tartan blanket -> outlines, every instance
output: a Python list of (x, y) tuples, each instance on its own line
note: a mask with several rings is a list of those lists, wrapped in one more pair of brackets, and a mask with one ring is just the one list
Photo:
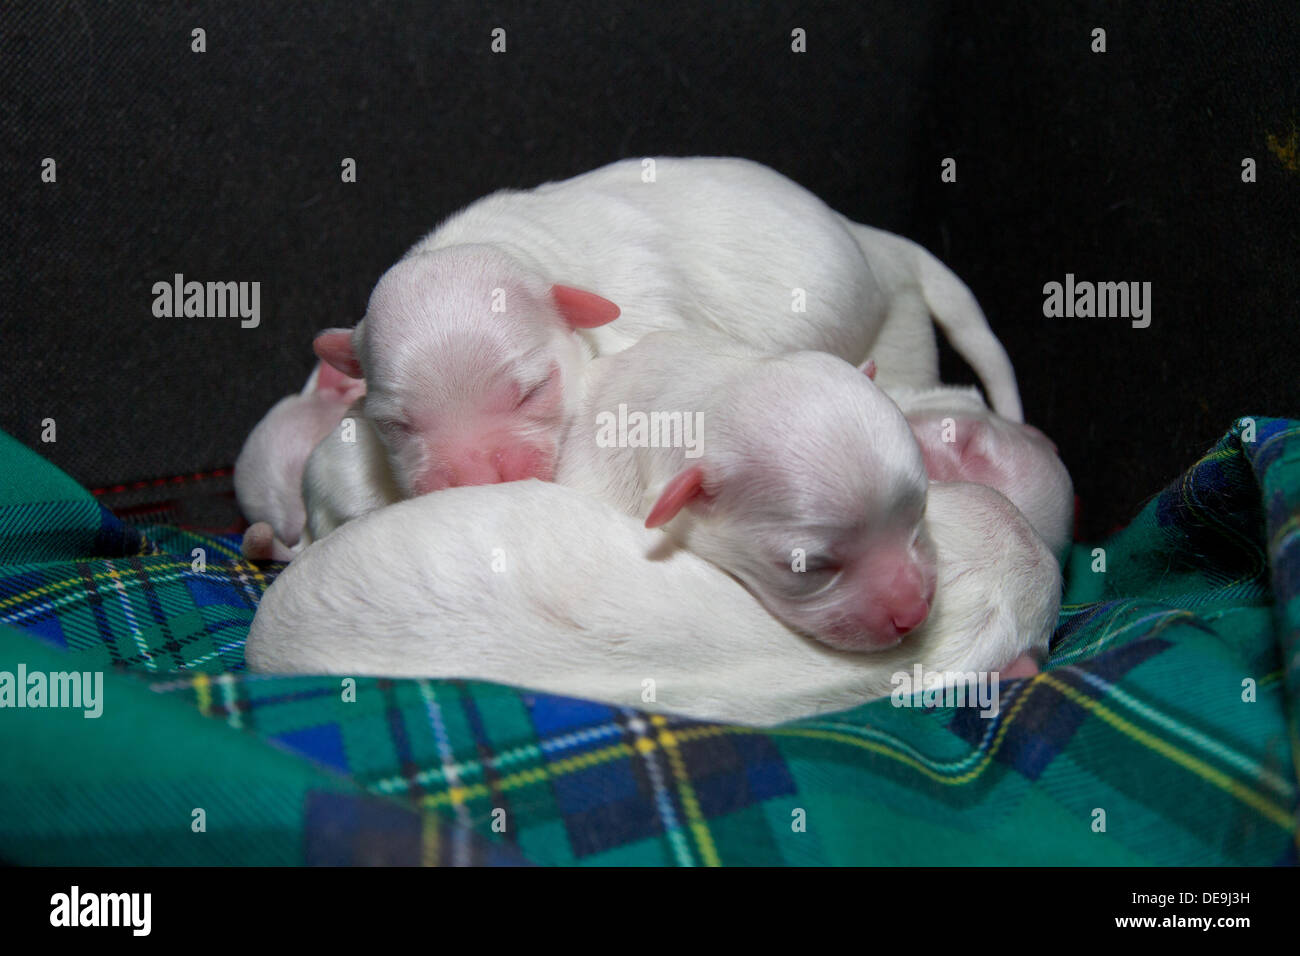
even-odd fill
[(242, 561), (235, 537), (124, 523), (42, 458), (0, 432), (0, 705), (5, 674), (102, 673), (98, 718), (74, 707), (0, 706), (0, 861), (28, 864), (936, 864), (1155, 865), (1296, 864), (1300, 681), (1300, 421), (1245, 418), (1121, 530), (1100, 543), (1075, 545), (1066, 570), (1065, 599), (1044, 674), (1003, 685), (1000, 713), (988, 720), (976, 708), (894, 707), (889, 699), (765, 730), (680, 719), (472, 681), (265, 677), (245, 673), (242, 647), (259, 598), (281, 566)]

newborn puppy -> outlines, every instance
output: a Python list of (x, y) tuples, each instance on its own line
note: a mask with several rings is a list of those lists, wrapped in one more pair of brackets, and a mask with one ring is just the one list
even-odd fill
[(845, 361), (817, 351), (770, 356), (714, 336), (657, 332), (614, 356), (595, 360), (589, 367), (583, 398), (563, 441), (555, 480), (604, 499), (652, 527), (666, 526), (676, 541), (740, 579), (778, 618), (840, 650), (876, 650), (893, 646), (927, 617), (935, 588), (934, 554), (923, 525), (928, 477), (917, 443), (898, 407), (866, 375)]
[[(337, 424), (350, 404), (365, 391), (365, 383), (342, 375), (329, 365), (318, 363), (302, 392), (280, 400), (255, 427), (244, 443), (234, 468), (233, 484), (242, 513), (252, 523), (266, 523), (273, 538), (283, 547), (292, 547), (298, 543), (306, 519), (301, 487), (305, 462), (312, 450)], [(269, 536), (255, 531), (254, 538)]]
[(659, 159), (648, 182), (641, 161), (622, 161), (564, 182), (489, 195), (448, 220), (381, 278), (356, 329), (324, 331), (315, 341), (316, 354), (346, 374), (369, 382), (367, 412), (377, 424), (399, 487), (406, 496), (460, 485), (552, 476), (560, 424), (572, 410), (571, 379), (590, 356), (613, 354), (654, 331), (692, 330), (716, 333), (771, 353), (818, 349), (858, 363), (886, 324), (889, 329), (878, 356), (912, 385), (937, 385), (938, 369), (929, 309), (984, 381), (999, 411), (1018, 419), (1021, 408), (1010, 363), (967, 288), (932, 256), (905, 240), (849, 222), (805, 190), (767, 167), (740, 159)]
[(364, 414), (364, 399), (352, 406), (337, 425), (313, 450), (307, 460), (302, 479), (302, 495), (306, 512), (306, 524), (302, 537), (307, 544), (320, 539), (345, 523), (384, 506), (401, 500), (403, 496), (395, 484), (382, 444), (372, 423)]
[(1073, 483), (1051, 440), (1035, 427), (1010, 421), (989, 410), (975, 388), (941, 386), (923, 390), (900, 388), (889, 392), (906, 416), (918, 440), (930, 480), (972, 482), (991, 486), (1011, 501), (1024, 515), (1060, 561), (1065, 559), (1073, 534)]
[(938, 556), (939, 584), (931, 617), (897, 648), (874, 655), (840, 653), (792, 632), (770, 615), (738, 582), (689, 551), (667, 548), (665, 537), (572, 488), (529, 481), (455, 489), (400, 503), (349, 524), (304, 551), (265, 592), (245, 647), (248, 665), (255, 672), (482, 679), (698, 718), (766, 725), (837, 710), (892, 693), (894, 674), (919, 663), (931, 671), (966, 674), (1008, 669), (1022, 675), (1037, 670), (1032, 660), (1045, 652), (1058, 610), (1060, 577), (1056, 563), (1020, 513), (995, 492), (982, 486), (933, 484), (927, 513)]
[(316, 337), (316, 350), (325, 360), (359, 375), (364, 367), (368, 388), (365, 412), (373, 421), (389, 458), (391, 472), (405, 498), (452, 486), (552, 476), (560, 429), (573, 407), (571, 384), (591, 357), (590, 347), (574, 330), (610, 322), (619, 314), (616, 306), (598, 297), (554, 285), (518, 269), (508, 257), (490, 247), (465, 246), (437, 256), (417, 256), (401, 261), (386, 273), (371, 295), (366, 318), (352, 335), (338, 331)]

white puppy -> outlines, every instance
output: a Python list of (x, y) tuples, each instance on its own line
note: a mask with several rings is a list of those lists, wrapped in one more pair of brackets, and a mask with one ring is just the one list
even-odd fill
[(935, 588), (935, 558), (922, 523), (928, 478), (916, 440), (898, 407), (867, 376), (847, 362), (820, 351), (769, 355), (716, 336), (656, 332), (616, 355), (594, 360), (582, 382), (582, 399), (560, 448), (555, 480), (597, 496), (654, 527), (665, 526), (676, 541), (740, 579), (779, 619), (840, 650), (877, 650), (893, 646), (927, 617)]
[(349, 524), (303, 551), (262, 597), (245, 649), (249, 668), (257, 672), (485, 679), (639, 708), (677, 712), (704, 719), (767, 724), (843, 709), (892, 692), (895, 674), (919, 663), (932, 672), (1029, 674), (1046, 649), (1059, 605), (1059, 570), (1053, 557), (1017, 510), (990, 488), (935, 483), (929, 497), (929, 521), (938, 552), (940, 581), (932, 614), (906, 643), (874, 656), (837, 652), (788, 630), (727, 574), (607, 505), (563, 486), (531, 481), (449, 490), (396, 504)]
[[(928, 477), (915, 437), (895, 403), (854, 366), (822, 352), (767, 355), (717, 336), (655, 332), (619, 354), (593, 361), (573, 384), (579, 403), (559, 448), (555, 480), (602, 498), (653, 527), (665, 526), (679, 543), (741, 579), (776, 617), (840, 650), (878, 650), (895, 645), (928, 615), (936, 584), (934, 550), (922, 522)], [(308, 517), (304, 541), (316, 540), (346, 522), (401, 498), (378, 439), (358, 406), (310, 456), (303, 484)]]
[(890, 384), (933, 385), (939, 383), (931, 311), (959, 352), (973, 365), (1002, 415), (1019, 420), (1020, 402), (1011, 365), (970, 292), (948, 269), (914, 243), (846, 220), (798, 185), (765, 166), (738, 159), (663, 159), (618, 162), (573, 179), (523, 191), (500, 191), (473, 203), (419, 243), (382, 277), (356, 330), (328, 330), (316, 338), (316, 353), (345, 373), (368, 381), (367, 413), (378, 425), (398, 485), (407, 496), (458, 485), (552, 476), (561, 426), (573, 409), (572, 380), (590, 356), (613, 354), (653, 331), (696, 330), (719, 333), (767, 352), (822, 350), (857, 363), (872, 349)]
[(988, 409), (975, 388), (943, 386), (929, 389), (895, 388), (889, 393), (906, 415), (918, 441), (930, 480), (975, 482), (996, 489), (1018, 507), (1060, 561), (1065, 559), (1072, 537), (1074, 498), (1072, 481), (1051, 440), (1036, 427), (1007, 420)]
[(282, 550), (297, 545), (305, 524), (305, 509), (301, 487), (305, 462), (313, 449), (338, 423), (351, 403), (366, 390), (364, 382), (345, 377), (330, 366), (318, 363), (301, 392), (282, 399), (267, 413), (248, 436), (236, 461), (233, 482), (241, 511), (250, 522), (267, 524), (265, 545), (270, 545), (271, 534)]
[(333, 430), (320, 441), (307, 460), (302, 479), (302, 492), (306, 513), (306, 522), (302, 537), (307, 544), (320, 539), (345, 523), (384, 506), (401, 500), (401, 494), (395, 485), (381, 441), (371, 422), (364, 414), (364, 399), (352, 406)]

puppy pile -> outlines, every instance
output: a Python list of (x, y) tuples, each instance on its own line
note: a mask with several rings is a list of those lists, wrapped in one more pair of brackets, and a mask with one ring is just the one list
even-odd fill
[[(477, 678), (710, 719), (768, 723), (835, 710), (890, 693), (892, 674), (919, 666), (953, 681), (976, 672), (1020, 676), (1036, 671), (1055, 622), (1072, 508), (1071, 481), (1050, 439), (1024, 424), (1012, 366), (969, 290), (939, 260), (909, 241), (844, 219), (789, 179), (748, 160), (666, 158), (616, 163), (564, 182), (486, 196), (443, 224), (380, 278), (360, 324), (316, 336), (319, 365), (303, 392), (280, 401), (251, 433), (235, 466), (236, 494), (251, 525), (243, 543), (246, 556), (293, 561), (263, 597), (246, 646), (249, 668), (263, 672)], [(934, 322), (975, 370), (989, 396), (939, 383)]]

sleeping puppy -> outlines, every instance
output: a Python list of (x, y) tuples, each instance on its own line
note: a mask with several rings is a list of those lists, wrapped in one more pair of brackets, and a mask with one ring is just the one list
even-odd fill
[(307, 460), (302, 479), (302, 493), (306, 514), (303, 540), (308, 544), (325, 536), (343, 524), (377, 509), (401, 500), (402, 496), (393, 479), (381, 441), (371, 421), (364, 415), (364, 398), (351, 407), (336, 427), (320, 441)]
[(899, 672), (911, 673), (916, 663), (950, 681), (985, 672), (1032, 673), (1046, 648), (1058, 610), (1060, 577), (1056, 561), (1021, 514), (995, 491), (979, 485), (934, 483), (926, 515), (937, 552), (939, 582), (930, 618), (896, 648), (869, 656), (836, 651), (794, 633), (771, 615), (733, 578), (630, 517), (569, 487), (533, 481), (446, 490), (385, 508), (350, 523), (303, 551), (266, 592), (252, 625), (245, 653), (252, 672), (484, 679), (638, 708), (681, 713), (698, 718), (764, 725), (834, 711), (890, 694)]
[(889, 392), (906, 416), (918, 440), (930, 480), (975, 482), (995, 488), (1019, 508), (1059, 560), (1064, 561), (1072, 538), (1074, 496), (1071, 479), (1052, 441), (1035, 427), (1007, 420), (988, 409), (975, 388), (940, 386), (928, 389), (895, 388)]
[[(571, 384), (578, 403), (556, 452), (555, 480), (602, 498), (653, 527), (664, 526), (679, 543), (739, 578), (773, 613), (792, 626), (840, 650), (875, 651), (895, 645), (929, 614), (936, 581), (933, 548), (922, 521), (928, 480), (916, 440), (898, 407), (858, 369), (823, 352), (770, 356), (715, 336), (656, 332), (619, 354), (593, 361)], [(337, 429), (310, 456), (304, 480), (308, 541), (318, 539), (343, 523), (401, 498), (374, 431), (355, 413), (343, 423), (353, 425), (357, 441), (345, 445)], [(628, 410), (635, 416), (653, 417), (653, 434), (621, 443), (613, 421)]]
[(934, 257), (907, 240), (845, 220), (810, 193), (769, 168), (740, 159), (658, 158), (648, 182), (641, 161), (621, 161), (570, 180), (523, 191), (502, 191), (479, 200), (432, 232), (381, 278), (357, 328), (325, 330), (314, 343), (318, 355), (344, 373), (368, 381), (367, 413), (377, 425), (396, 482), (405, 497), (466, 484), (552, 477), (561, 425), (574, 411), (573, 379), (592, 356), (614, 354), (654, 331), (695, 331), (717, 334), (768, 353), (823, 350), (856, 364), (873, 347), (892, 384), (933, 385), (939, 381), (931, 313), (983, 380), (999, 412), (1018, 420), (1021, 407), (1010, 362), (968, 289)]
[(583, 395), (560, 450), (555, 480), (597, 496), (671, 534), (675, 541), (739, 578), (771, 612), (790, 625), (840, 650), (878, 650), (893, 646), (926, 619), (935, 590), (934, 551), (923, 524), (928, 477), (916, 441), (898, 407), (867, 376), (847, 362), (817, 351), (772, 356), (718, 337), (684, 333), (654, 333), (616, 355), (594, 360), (582, 382)]
[(363, 398), (347, 409), (337, 424), (312, 450), (301, 473), (300, 497), (305, 519), (297, 546), (290, 548), (280, 543), (267, 523), (255, 523), (246, 530), (241, 552), (250, 560), (291, 561), (302, 548), (330, 533), (343, 524), (404, 498), (390, 471), (388, 460), (375, 426), (365, 414)]
[(351, 403), (366, 391), (364, 382), (346, 377), (330, 366), (319, 362), (302, 391), (280, 400), (254, 428), (244, 443), (235, 465), (233, 483), (242, 514), (255, 525), (261, 525), (249, 542), (253, 557), (269, 556), (269, 551), (284, 555), (299, 543), (306, 517), (301, 487), (305, 463), (313, 448), (337, 425)]

